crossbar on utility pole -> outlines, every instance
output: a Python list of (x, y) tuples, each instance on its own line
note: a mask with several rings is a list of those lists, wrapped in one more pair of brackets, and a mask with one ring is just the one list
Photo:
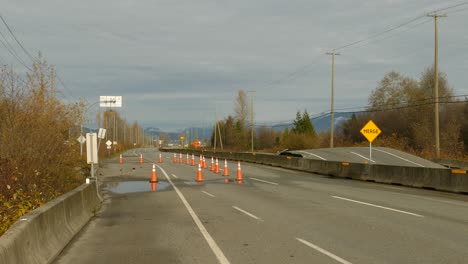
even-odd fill
[(333, 148), (334, 146), (334, 69), (335, 59), (335, 55), (340, 55), (340, 53), (337, 53), (333, 50), (332, 52), (328, 52), (325, 54), (333, 56), (332, 57), (332, 68), (331, 87), (331, 108), (330, 115), (331, 113), (330, 122), (330, 148)]
[(434, 110), (434, 123), (435, 145), (435, 150), (436, 158), (440, 158), (440, 149), (439, 114), (439, 109), (438, 78), (438, 71), (439, 73), (438, 66), (438, 17), (447, 17), (447, 14), (440, 15), (436, 13), (428, 14), (428, 16), (434, 17), (434, 23), (435, 37), (434, 42), (435, 40), (434, 53), (434, 105), (435, 103)]

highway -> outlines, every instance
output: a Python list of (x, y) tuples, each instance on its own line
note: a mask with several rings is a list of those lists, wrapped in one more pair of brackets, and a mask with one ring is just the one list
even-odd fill
[[(186, 164), (184, 155), (182, 164), (173, 162), (173, 153), (162, 153), (163, 163), (155, 163), (158, 180), (156, 192), (151, 190), (149, 181), (153, 163), (158, 161), (159, 152), (151, 149), (131, 150), (124, 155), (124, 164), (119, 164), (118, 157), (105, 162), (99, 172), (104, 200), (102, 208), (56, 259), (54, 263), (468, 263), (468, 196), (427, 190), (333, 178), (278, 168), (245, 163), (241, 163), (244, 180), (241, 185), (235, 181), (237, 163), (229, 161), (229, 178), (203, 169), (204, 181), (200, 184), (196, 183), (197, 168)], [(137, 163), (140, 151), (145, 159), (143, 164)]]
[(357, 163), (367, 163), (385, 165), (434, 168), (444, 168), (443, 166), (410, 154), (394, 149), (382, 147), (372, 147), (372, 157), (370, 160), (370, 152), (369, 147), (345, 147), (341, 148), (333, 148), (315, 149), (295, 151), (287, 151), (290, 153), (297, 154), (305, 158), (328, 161), (350, 162)]

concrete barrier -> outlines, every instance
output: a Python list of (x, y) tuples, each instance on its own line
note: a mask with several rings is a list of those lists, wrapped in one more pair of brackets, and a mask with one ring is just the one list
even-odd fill
[(468, 169), (468, 162), (464, 161), (456, 160), (436, 159), (434, 159), (433, 162), (434, 162), (447, 167), (447, 168), (462, 169)]
[(96, 193), (96, 186), (94, 181), (89, 184), (83, 184), (74, 190), (59, 197), (23, 216), (4, 234), (0, 238), (0, 263), (25, 263), (38, 264), (51, 263), (53, 260), (91, 218), (100, 205), (100, 201)]
[(422, 188), (461, 193), (468, 193), (468, 175), (466, 171), (460, 170), (412, 167), (406, 167), (386, 165), (372, 165), (357, 163), (326, 161), (287, 156), (278, 155), (267, 153), (226, 152), (199, 150), (173, 149), (160, 149), (164, 151), (180, 153), (186, 153), (198, 155), (202, 154), (208, 157), (217, 157), (223, 159), (236, 160), (261, 164), (303, 171), (323, 175), (360, 180)]

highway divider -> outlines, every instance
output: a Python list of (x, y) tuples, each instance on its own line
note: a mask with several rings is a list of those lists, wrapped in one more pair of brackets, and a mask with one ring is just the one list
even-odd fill
[(199, 155), (201, 154), (209, 158), (214, 157), (231, 160), (248, 162), (297, 170), (334, 177), (376, 182), (413, 187), (460, 193), (468, 193), (468, 176), (466, 170), (439, 168), (430, 168), (393, 166), (389, 165), (372, 165), (361, 163), (357, 163), (330, 161), (326, 161), (264, 153), (238, 152), (216, 152), (204, 150), (198, 150), (176, 149), (160, 149), (161, 151), (178, 153)]
[(84, 184), (69, 192), (53, 200), (23, 216), (0, 237), (0, 263), (19, 263), (38, 264), (51, 263), (53, 260), (94, 215), (101, 203), (96, 192), (96, 183), (92, 182), (89, 184)]

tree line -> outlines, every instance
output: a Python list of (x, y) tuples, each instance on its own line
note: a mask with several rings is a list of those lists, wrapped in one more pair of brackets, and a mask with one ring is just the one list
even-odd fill
[[(255, 150), (274, 151), (285, 148), (292, 149), (300, 149), (318, 147), (318, 136), (314, 128), (307, 111), (305, 110), (301, 113), (299, 110), (296, 114), (296, 118), (293, 123), (291, 129), (287, 128), (283, 131), (278, 131), (266, 126), (256, 127), (249, 123), (248, 117), (252, 114), (247, 100), (247, 96), (245, 90), (239, 90), (236, 98), (234, 102), (234, 115), (230, 115), (224, 119), (216, 122), (212, 133), (210, 142), (213, 147), (217, 146), (224, 149), (236, 151), (243, 151), (250, 150), (253, 144)], [(251, 135), (253, 129), (254, 131), (254, 137), (252, 143)]]
[[(395, 71), (389, 72), (378, 82), (377, 86), (370, 94), (368, 98), (368, 106), (362, 111), (354, 113), (351, 118), (337, 125), (334, 141), (335, 147), (358, 146), (365, 146), (369, 144), (360, 132), (361, 128), (370, 120), (374, 121), (383, 132), (373, 145), (396, 148), (426, 158), (434, 158), (435, 149), (434, 128), (434, 71), (433, 67), (427, 67), (421, 74), (419, 79), (409, 77)], [(283, 149), (304, 149), (329, 147), (330, 141), (330, 131), (316, 133), (307, 111), (297, 111), (295, 119), (289, 127), (282, 131), (277, 131), (268, 126), (253, 127), (248, 123), (249, 109), (245, 91), (239, 90), (234, 103), (234, 113), (223, 120), (216, 122), (211, 138), (211, 145), (215, 144), (215, 134), (218, 148), (221, 140), (224, 148), (231, 150), (249, 151), (251, 147), (250, 133), (253, 128), (255, 133), (254, 144), (256, 151), (277, 151)], [(441, 157), (455, 159), (461, 159), (465, 158), (468, 147), (468, 101), (455, 95), (449, 84), (445, 73), (439, 72), (439, 93), (440, 133)]]

